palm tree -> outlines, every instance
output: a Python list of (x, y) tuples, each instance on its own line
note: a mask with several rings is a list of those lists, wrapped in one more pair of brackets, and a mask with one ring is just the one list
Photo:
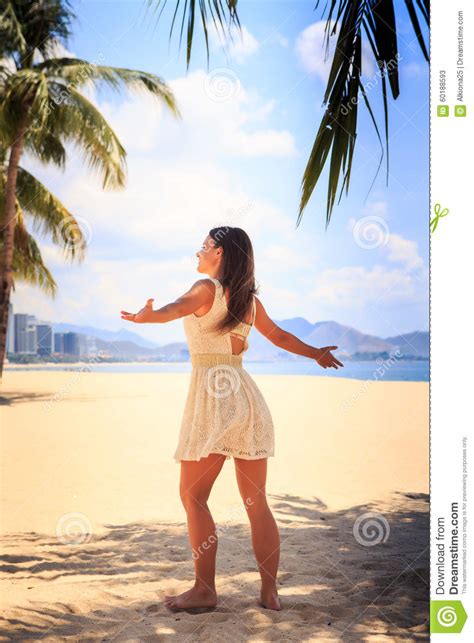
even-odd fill
[[(39, 247), (32, 234), (28, 232), (25, 222), (25, 214), (32, 218), (35, 231), (41, 231), (49, 233), (55, 243), (61, 246), (66, 257), (72, 260), (76, 258), (83, 259), (85, 255), (85, 241), (83, 233), (78, 222), (59, 200), (31, 174), (23, 168), (19, 166), (17, 179), (15, 223), (12, 266), (12, 289), (15, 290), (15, 281), (19, 280), (40, 288), (47, 294), (53, 297), (57, 294), (57, 285), (53, 276), (45, 264)], [(0, 228), (4, 229), (5, 210), (4, 203), (6, 179), (5, 154), (0, 159)], [(0, 240), (0, 253), (4, 252), (3, 236)]]
[[(67, 157), (66, 145), (73, 144), (89, 167), (100, 176), (103, 188), (121, 188), (125, 185), (126, 153), (118, 138), (98, 109), (79, 91), (88, 83), (105, 84), (116, 90), (124, 86), (150, 94), (163, 103), (173, 115), (180, 116), (174, 97), (168, 86), (158, 76), (145, 72), (93, 64), (83, 60), (56, 56), (58, 44), (67, 42), (74, 14), (67, 0), (0, 0), (0, 149), (9, 150), (8, 161), (3, 176), (2, 253), (0, 260), (1, 287), (0, 296), (0, 378), (5, 354), (9, 303), (14, 271), (22, 260), (26, 274), (34, 275), (34, 268), (19, 256), (14, 264), (15, 244), (25, 239), (22, 212), (41, 218), (46, 230), (53, 234), (53, 240), (69, 246), (70, 254), (77, 250), (78, 228), (70, 219), (70, 225), (63, 226), (68, 211), (40, 184), (18, 166), (22, 155), (26, 151), (41, 161), (64, 169)], [(36, 277), (46, 284), (51, 279), (48, 272), (40, 269)], [(30, 258), (38, 255), (37, 246), (29, 241)]]
[[(381, 79), (384, 115), (387, 182), (389, 171), (388, 130), (389, 126), (388, 83), (393, 100), (399, 96), (397, 28), (394, 0), (328, 0), (326, 4), (327, 12), (325, 35), (326, 51), (331, 37), (337, 34), (335, 51), (322, 104), (326, 107), (303, 175), (297, 225), (301, 220), (305, 209), (327, 161), (329, 166), (326, 219), (327, 229), (340, 185), (339, 203), (344, 189), (348, 192), (357, 132), (359, 92), (375, 128), (381, 147), (381, 156), (374, 182), (380, 168), (384, 153), (382, 138), (361, 78), (361, 57), (364, 34), (375, 58)], [(231, 38), (231, 29), (234, 24), (241, 32), (240, 22), (237, 12), (237, 0), (200, 0), (198, 12), (195, 0), (185, 1), (176, 0), (169, 36), (171, 38), (178, 13), (181, 7), (180, 47), (182, 42), (183, 31), (186, 25), (186, 62), (189, 69), (196, 22), (201, 23), (204, 30), (208, 65), (209, 55), (207, 26), (209, 15), (218, 31)], [(406, 9), (424, 58), (429, 62), (429, 56), (420, 21), (429, 26), (429, 0), (405, 0)], [(158, 18), (162, 15), (167, 0), (147, 0), (148, 5), (160, 10)], [(316, 0), (315, 10), (320, 6), (320, 0)]]

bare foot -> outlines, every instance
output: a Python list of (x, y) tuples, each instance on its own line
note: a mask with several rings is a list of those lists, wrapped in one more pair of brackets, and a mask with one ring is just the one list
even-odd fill
[(278, 611), (282, 609), (281, 606), (276, 588), (271, 588), (273, 589), (261, 590), (260, 597), (260, 602), (262, 606), (268, 609), (276, 610)]
[(165, 595), (164, 602), (170, 609), (177, 609), (208, 608), (216, 607), (217, 601), (217, 596), (216, 592), (206, 587), (194, 587), (189, 590), (178, 595)]

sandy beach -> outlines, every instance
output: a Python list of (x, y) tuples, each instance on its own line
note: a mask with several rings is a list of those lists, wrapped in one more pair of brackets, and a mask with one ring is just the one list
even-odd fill
[(236, 487), (233, 460), (226, 461), (208, 502), (220, 531), (217, 565), (217, 587), (221, 602), (215, 610), (200, 614), (170, 612), (161, 602), (162, 595), (187, 590), (193, 580), (193, 565), (185, 524), (186, 517), (178, 495), (179, 466), (173, 459), (190, 374), (174, 373), (122, 374), (118, 373), (5, 371), (1, 391), (1, 526), (3, 541), (1, 568), (3, 615), (0, 640), (159, 641), (169, 638), (182, 641), (428, 640), (429, 552), (429, 435), (427, 382), (367, 382), (343, 378), (271, 375), (253, 376), (273, 413), (276, 442), (275, 457), (269, 459), (267, 494), (281, 533), (279, 589), (283, 610), (276, 613), (258, 606), (259, 577), (252, 551), (247, 517)]

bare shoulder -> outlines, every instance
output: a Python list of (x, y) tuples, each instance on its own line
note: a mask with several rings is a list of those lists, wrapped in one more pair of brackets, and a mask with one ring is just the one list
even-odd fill
[(203, 278), (194, 282), (191, 288), (191, 290), (199, 291), (203, 291), (214, 292), (215, 286), (214, 281), (210, 278)]
[(209, 300), (210, 302), (214, 297), (216, 286), (214, 282), (211, 278), (203, 278), (196, 281), (191, 288), (191, 291), (194, 293), (205, 303)]

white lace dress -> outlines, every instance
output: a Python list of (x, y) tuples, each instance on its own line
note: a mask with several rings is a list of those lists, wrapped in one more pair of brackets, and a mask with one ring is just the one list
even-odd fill
[[(177, 464), (182, 460), (199, 460), (212, 452), (249, 460), (274, 456), (274, 427), (270, 411), (256, 383), (242, 365), (242, 356), (248, 348), (247, 336), (253, 324), (255, 316), (255, 299), (253, 303), (252, 324), (242, 323), (231, 331), (220, 335), (210, 330), (213, 325), (225, 317), (227, 308), (223, 287), (217, 279), (212, 279), (215, 285), (215, 295), (212, 307), (205, 315), (198, 317), (192, 314), (182, 318), (192, 363), (191, 378), (182, 421), (178, 444), (174, 457)], [(238, 355), (232, 355), (231, 332), (245, 337), (242, 352)]]

